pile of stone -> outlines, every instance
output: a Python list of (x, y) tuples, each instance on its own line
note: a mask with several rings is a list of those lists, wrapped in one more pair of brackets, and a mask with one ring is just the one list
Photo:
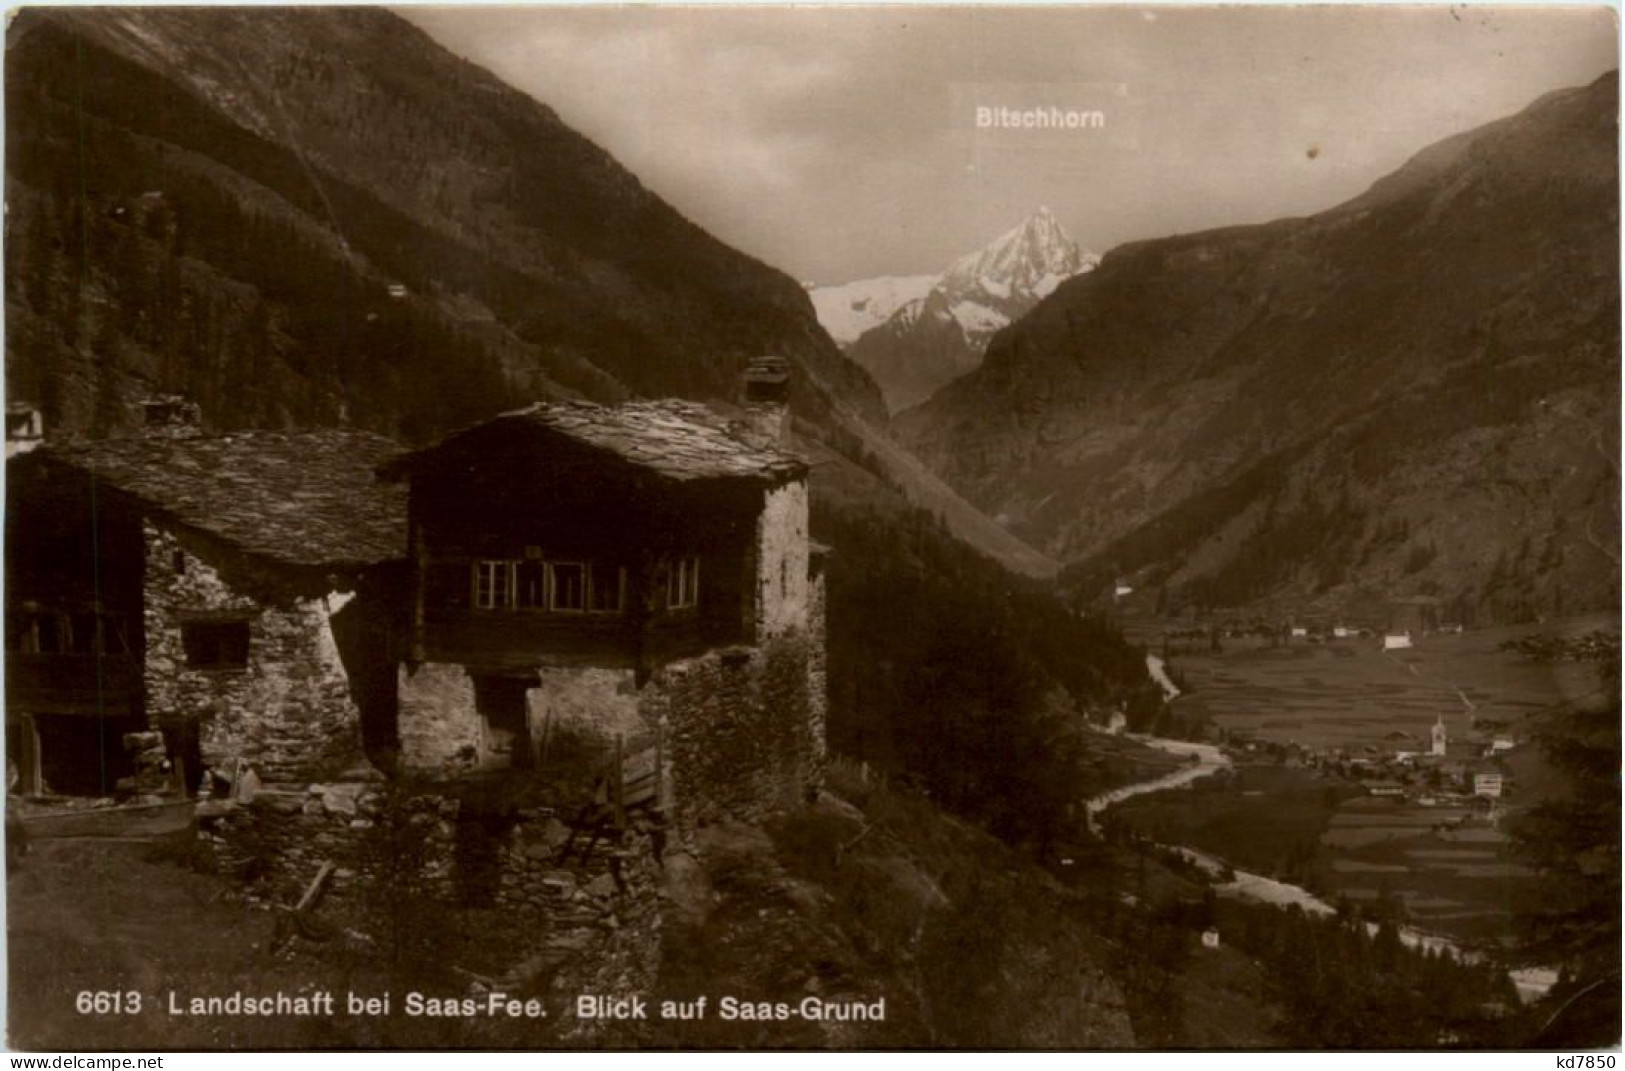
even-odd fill
[[(390, 800), (390, 790), (378, 783), (261, 783), (245, 794), (241, 775), (234, 791), (198, 803), (198, 837), (220, 871), (245, 879), (249, 900), (284, 906), (293, 903), (315, 875), (331, 863), (332, 879), (324, 910), (330, 915), (353, 915), (364, 931), (370, 920), (352, 909), (377, 910), (388, 887), (455, 907), (468, 905), (471, 880), (490, 896), (480, 923), (511, 938), (517, 974), (538, 985), (554, 977), (611, 985), (624, 975), (643, 978), (642, 962), (658, 944), (659, 866), (647, 821), (635, 817), (630, 829), (591, 838), (584, 832), (576, 836), (552, 807), (516, 810), (491, 833), (479, 834), (480, 819), (464, 813), (463, 801), (430, 792)], [(470, 878), (466, 837), (492, 836), (476, 854), (489, 868)]]
[(228, 794), (200, 801), (197, 811), (199, 838), (213, 854), (219, 871), (248, 879), (266, 878), (284, 891), (301, 885), (325, 861), (334, 861), (339, 868), (332, 882), (336, 892), (353, 882), (365, 851), (362, 840), (384, 805), (380, 786), (374, 783), (262, 784), (251, 770), (239, 772)]
[(119, 779), (117, 789), (120, 796), (155, 796), (165, 794), (172, 786), (172, 766), (168, 757), (162, 733), (157, 731), (125, 733), (122, 739), (123, 749), (130, 757), (134, 771), (133, 775)]

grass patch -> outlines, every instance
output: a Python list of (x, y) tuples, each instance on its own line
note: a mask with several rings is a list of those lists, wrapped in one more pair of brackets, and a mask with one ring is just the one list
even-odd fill
[(1184, 845), (1217, 855), (1240, 868), (1271, 876), (1284, 876), (1289, 870), (1302, 875), (1303, 867), (1311, 865), (1321, 837), (1341, 802), (1359, 791), (1344, 782), (1323, 778), (1309, 772), (1270, 765), (1242, 765), (1230, 777), (1222, 774), (1196, 782), (1190, 789), (1135, 797), (1113, 810), (1134, 829), (1159, 842)]

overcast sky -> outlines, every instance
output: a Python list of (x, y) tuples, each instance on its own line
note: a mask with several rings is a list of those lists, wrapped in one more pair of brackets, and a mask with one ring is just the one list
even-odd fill
[[(918, 8), (416, 8), (404, 13), (446, 45), (554, 108), (566, 121), (610, 151), (656, 192), (718, 237), (804, 280), (840, 282), (875, 274), (934, 272), (1046, 204), (1080, 243), (1101, 252), (1123, 241), (1318, 211), (1350, 198), (1434, 140), (1515, 111), (1549, 90), (1586, 83), (1617, 64), (1615, 16), (1603, 8), (1434, 8)], [(1073, 112), (1080, 128), (1060, 131), (976, 128), (977, 107)]]

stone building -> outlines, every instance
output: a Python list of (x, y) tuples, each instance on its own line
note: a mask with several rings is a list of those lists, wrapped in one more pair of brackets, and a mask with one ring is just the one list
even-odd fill
[(783, 375), (760, 365), (749, 380), (745, 419), (731, 422), (694, 402), (662, 401), (603, 407), (583, 403), (539, 405), (498, 417), (387, 465), (384, 474), (409, 485), (410, 609), (398, 685), (399, 762), (407, 774), (440, 779), (481, 770), (545, 766), (562, 751), (610, 770), (615, 759), (658, 767), (656, 803), (682, 829), (718, 816), (752, 817), (799, 801), (820, 780), (824, 734), (822, 561), (808, 534), (807, 465), (782, 449)]
[(808, 538), (808, 465), (785, 450), (789, 369), (783, 361), (753, 362), (743, 405), (722, 414), (689, 402), (540, 405), (500, 416), (411, 454), (374, 435), (343, 430), (202, 435), (184, 402), (168, 398), (148, 407), (145, 435), (42, 446), (8, 460), (7, 737), (28, 793), (143, 793), (141, 763), (158, 754), (169, 794), (195, 791), (205, 769), (233, 784), (194, 809), (200, 860), (255, 884), (262, 896), (291, 905), (330, 875), (330, 910), (366, 929), (394, 900), (467, 916), (559, 992), (646, 992), (654, 983), (664, 916), (661, 886), (676, 855), (699, 851), (698, 826), (728, 818), (751, 820), (799, 806), (822, 777), (825, 720), (823, 551)]
[[(46, 445), (8, 461), (8, 724), (24, 790), (109, 795), (134, 773), (128, 742), (152, 754), (152, 730), (161, 731), (174, 788), (195, 791), (203, 769), (294, 789), (395, 776), (426, 783), (516, 769), (583, 779), (607, 802), (648, 804), (683, 828), (724, 816), (751, 818), (799, 802), (821, 779), (825, 714), (822, 552), (808, 537), (807, 463), (785, 450), (789, 366), (779, 358), (753, 361), (733, 417), (684, 401), (539, 405), (497, 417), (411, 454), (372, 434), (349, 430), (204, 434), (183, 398), (150, 403), (143, 435)], [(568, 808), (580, 792), (548, 796)]]
[(204, 767), (225, 773), (251, 766), (260, 778), (290, 781), (367, 772), (365, 737), (388, 740), (394, 713), (389, 571), (404, 545), (405, 507), (402, 489), (377, 482), (374, 470), (400, 451), (384, 438), (347, 430), (207, 435), (161, 407), (151, 434), (78, 443), (51, 443), (9, 460), (7, 510), (7, 712), (9, 750), (26, 792), (110, 795), (134, 771), (125, 740), (149, 728), (163, 731), (175, 786), (193, 790)]

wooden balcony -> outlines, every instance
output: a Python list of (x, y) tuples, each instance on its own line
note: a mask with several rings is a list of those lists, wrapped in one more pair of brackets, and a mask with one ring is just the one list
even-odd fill
[(138, 660), (130, 655), (69, 654), (65, 653), (41, 654), (8, 652), (6, 659), (6, 699), (8, 711), (16, 713), (120, 717), (138, 715), (141, 711), (142, 677)]

